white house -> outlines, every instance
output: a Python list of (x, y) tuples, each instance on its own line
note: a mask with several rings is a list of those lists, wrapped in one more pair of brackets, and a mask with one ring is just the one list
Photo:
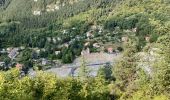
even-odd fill
[(59, 10), (60, 9), (58, 5), (55, 5), (55, 10)]
[(51, 42), (51, 37), (47, 37), (47, 41), (50, 42)]
[(86, 35), (89, 39), (89, 37), (93, 37), (93, 33), (90, 31), (86, 33)]
[(56, 38), (53, 37), (52, 39), (53, 43), (57, 43), (57, 42)]
[(62, 51), (55, 51), (55, 54), (57, 55)]
[(33, 10), (33, 15), (41, 15), (41, 11), (39, 10), (35, 10), (34, 12)]
[(5, 62), (0, 62), (0, 65), (1, 67), (5, 65)]
[(98, 48), (100, 48), (100, 45), (98, 43), (94, 43), (93, 46), (93, 47)]
[(48, 64), (48, 60), (44, 58), (42, 60), (42, 65), (47, 65)]
[(85, 55), (90, 54), (90, 49), (88, 47), (86, 50), (82, 50), (81, 55)]

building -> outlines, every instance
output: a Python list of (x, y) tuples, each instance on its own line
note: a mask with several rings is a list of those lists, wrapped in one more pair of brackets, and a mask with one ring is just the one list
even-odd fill
[(61, 41), (61, 38), (59, 37), (56, 38), (58, 39), (56, 40)]
[(123, 36), (121, 40), (123, 41), (121, 42), (128, 42), (129, 38), (127, 36)]
[(82, 50), (81, 55), (86, 55), (90, 54), (90, 49), (88, 48), (84, 50)]
[(133, 32), (137, 32), (137, 28), (133, 28), (132, 31)]
[(8, 56), (8, 57), (12, 59), (15, 59), (18, 54), (19, 54), (18, 50), (20, 49), (17, 48), (12, 49), (9, 53)]
[(44, 58), (43, 57), (41, 64), (43, 65), (47, 65), (48, 64), (48, 60)]
[(55, 5), (55, 10), (59, 10), (61, 8), (57, 5)]
[(65, 43), (61, 46), (64, 47), (68, 48), (69, 46), (69, 44), (67, 43)]
[(33, 10), (33, 15), (41, 15), (41, 11), (39, 10), (35, 10), (34, 12)]
[(26, 47), (22, 46), (21, 45), (20, 50), (24, 50), (25, 48)]
[(86, 35), (89, 39), (89, 37), (93, 37), (93, 35), (92, 31), (90, 31), (86, 33)]
[(3, 48), (0, 52), (1, 53), (6, 53), (8, 52), (4, 49)]
[(12, 51), (11, 50), (14, 48), (10, 47), (6, 49), (8, 53)]
[(94, 43), (93, 46), (93, 47), (98, 48), (100, 48), (100, 45), (98, 43)]
[(51, 12), (55, 11), (55, 5), (48, 5), (47, 4), (46, 9), (47, 12)]
[(90, 42), (87, 42), (83, 45), (86, 47), (90, 45)]
[(65, 30), (63, 30), (63, 34), (69, 33)]
[(56, 56), (57, 55), (60, 54), (61, 51), (55, 51)]
[(5, 66), (5, 62), (0, 62), (0, 67), (1, 67)]
[(14, 66), (18, 69), (21, 70), (23, 66), (23, 64), (20, 64), (18, 63)]
[(148, 36), (146, 36), (145, 39), (147, 42), (150, 42), (150, 37)]
[(114, 48), (111, 47), (107, 48), (108, 53), (113, 53), (113, 49)]
[(53, 43), (57, 43), (57, 42), (56, 38), (53, 37), (52, 39)]
[(47, 41), (50, 42), (51, 42), (52, 38), (51, 37), (47, 37)]

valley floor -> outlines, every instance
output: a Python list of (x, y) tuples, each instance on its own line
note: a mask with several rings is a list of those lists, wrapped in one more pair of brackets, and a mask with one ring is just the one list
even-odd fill
[[(53, 73), (61, 77), (74, 76), (74, 77), (78, 76), (80, 68), (80, 67), (83, 63), (83, 58), (84, 60), (84, 62), (90, 72), (89, 71), (90, 76), (96, 76), (99, 69), (103, 66), (107, 64), (109, 64), (113, 65), (121, 56), (122, 55), (118, 53), (110, 54), (101, 52), (99, 53), (93, 53), (79, 57), (76, 59), (75, 60), (73, 63), (69, 64), (65, 64), (60, 67), (57, 66), (49, 69), (44, 71), (46, 72)], [(36, 75), (36, 72), (31, 70), (30, 69), (29, 75), (32, 76)]]

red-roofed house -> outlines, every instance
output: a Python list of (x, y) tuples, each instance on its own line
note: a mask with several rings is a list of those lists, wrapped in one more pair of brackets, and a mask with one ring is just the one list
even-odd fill
[(18, 64), (15, 65), (17, 69), (22, 69), (23, 65), (23, 64), (16, 63)]
[(111, 47), (107, 48), (108, 53), (113, 53), (113, 49), (114, 48)]

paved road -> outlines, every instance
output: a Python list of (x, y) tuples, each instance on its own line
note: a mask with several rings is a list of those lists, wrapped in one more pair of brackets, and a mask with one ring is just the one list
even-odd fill
[[(87, 68), (91, 70), (90, 75), (92, 76), (96, 76), (98, 71), (100, 68), (100, 67), (109, 63), (111, 64), (111, 65), (115, 63), (116, 60), (114, 59), (117, 59), (121, 56), (119, 55), (112, 54), (102, 53), (91, 53), (93, 54), (86, 55), (85, 58), (86, 61), (85, 61)], [(69, 76), (73, 74), (75, 75), (73, 76), (77, 76), (79, 72), (80, 67), (82, 64), (81, 65), (82, 59), (82, 57), (77, 58), (72, 64), (66, 64), (59, 68), (52, 68), (45, 71), (46, 72), (53, 73), (59, 76), (64, 77)], [(36, 74), (34, 71), (31, 71), (30, 74), (32, 76)]]

